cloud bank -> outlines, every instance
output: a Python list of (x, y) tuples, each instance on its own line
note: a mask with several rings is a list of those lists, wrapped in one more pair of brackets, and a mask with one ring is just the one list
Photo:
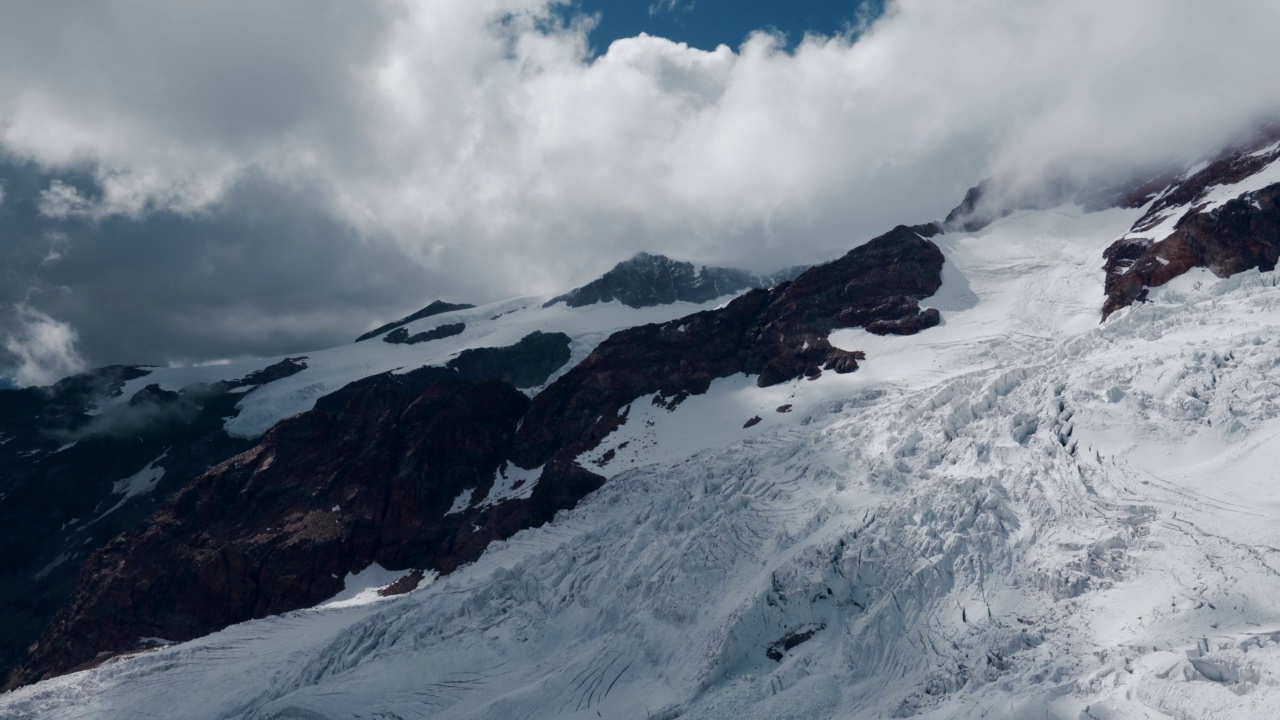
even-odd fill
[[(858, 36), (809, 37), (789, 51), (763, 32), (736, 48), (695, 49), (648, 35), (616, 41), (599, 57), (588, 51), (589, 18), (575, 18), (551, 0), (470, 0), (328, 4), (236, 1), (216, 3), (108, 2), (7, 4), (0, 17), (0, 150), (49, 181), (31, 193), (42, 222), (91, 228), (114, 221), (144, 223), (159, 215), (215, 224), (238, 216), (248, 183), (296, 200), (324, 231), (310, 238), (314, 254), (338, 259), (366, 251), (386, 262), (366, 274), (402, 281), (404, 259), (412, 260), (416, 278), (404, 287), (345, 286), (337, 298), (294, 274), (280, 253), (250, 251), (241, 264), (280, 262), (277, 281), (222, 304), (242, 332), (268, 337), (282, 314), (311, 313), (309, 342), (346, 339), (377, 311), (411, 309), (435, 295), (473, 302), (570, 288), (639, 249), (764, 271), (843, 250), (896, 224), (938, 219), (978, 180), (991, 175), (1014, 187), (1119, 175), (1191, 161), (1275, 115), (1280, 106), (1280, 5), (1249, 0), (1073, 0), (958, 0), (946, 3), (899, 0)], [(157, 318), (154, 337), (160, 356), (200, 358), (229, 334), (185, 339)], [(216, 316), (220, 306), (167, 286), (155, 300), (174, 310)], [(89, 278), (62, 277), (63, 296), (106, 292)], [(112, 323), (111, 318), (70, 308), (101, 303), (67, 302), (75, 326)], [(304, 350), (265, 342), (232, 344), (238, 350)], [(73, 231), (60, 268), (85, 250)], [(198, 268), (173, 266), (196, 281), (181, 284), (199, 294)], [(92, 349), (94, 360), (134, 361), (114, 353)], [(224, 248), (216, 238), (198, 244), (206, 255)]]
[(39, 386), (48, 385), (65, 376), (83, 371), (87, 365), (76, 348), (77, 333), (69, 324), (59, 321), (27, 305), (18, 305), (14, 311), (18, 326), (3, 336), (3, 347), (18, 360), (13, 379), (16, 383), (23, 386)]

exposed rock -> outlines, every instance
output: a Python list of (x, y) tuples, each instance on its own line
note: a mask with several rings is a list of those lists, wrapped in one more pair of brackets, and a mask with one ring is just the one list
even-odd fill
[(476, 306), (469, 304), (455, 304), (437, 300), (420, 310), (399, 320), (381, 326), (359, 336), (354, 342), (360, 342), (372, 338), (420, 319), (458, 310), (469, 309)]
[(445, 573), (477, 557), (488, 543), (544, 521), (599, 486), (595, 476), (571, 469), (550, 472), (528, 498), (446, 515), (456, 495), (471, 487), (485, 494), (506, 454), (529, 399), (505, 383), (452, 381), (436, 384), (414, 400), (381, 386), (364, 389), (337, 416), (315, 410), (283, 422), (268, 432), (260, 445), (211, 469), (172, 498), (146, 524), (122, 535), (86, 561), (74, 596), (59, 613), (26, 662), (10, 677), (10, 687), (64, 672), (101, 654), (129, 650), (139, 637), (190, 639), (241, 621), (313, 605), (341, 591), (345, 575), (376, 562), (388, 568), (433, 568)]
[(1049, 209), (1071, 201), (1089, 213), (1114, 208), (1136, 208), (1144, 206), (1176, 180), (1178, 172), (1164, 169), (1136, 173), (1118, 180), (1110, 176), (1089, 181), (1081, 181), (1065, 177), (1024, 188), (998, 182), (990, 177), (969, 189), (961, 203), (951, 211), (940, 225), (947, 232), (976, 232), (1017, 211)]
[[(1215, 186), (1236, 184), (1264, 169), (1280, 156), (1280, 151), (1258, 152), (1280, 140), (1280, 125), (1268, 125), (1246, 141), (1225, 151), (1199, 171), (1166, 186), (1167, 189), (1134, 226), (1132, 232), (1144, 232), (1159, 224), (1170, 210), (1197, 203)], [(1129, 207), (1141, 207), (1140, 203)]]
[(570, 347), (571, 338), (563, 333), (547, 333), (536, 331), (526, 336), (514, 345), (497, 348), (480, 348), (465, 350), (447, 363), (447, 367), (457, 372), (462, 378), (470, 380), (498, 379), (523, 389), (537, 387), (546, 383), (550, 376), (565, 365), (571, 357)]
[[(1275, 184), (1228, 201), (1210, 210), (1203, 201), (1213, 187), (1238, 183), (1280, 159), (1280, 149), (1260, 152), (1252, 145), (1232, 151), (1167, 189), (1135, 225), (1129, 234), (1113, 243), (1104, 253), (1106, 280), (1102, 319), (1120, 309), (1146, 299), (1149, 288), (1160, 286), (1194, 268), (1202, 266), (1222, 278), (1250, 269), (1272, 270), (1280, 257), (1280, 184)], [(1167, 236), (1156, 239), (1149, 234), (1176, 213), (1182, 213)], [(1254, 145), (1280, 139), (1280, 131), (1256, 137)]]
[(287, 358), (267, 367), (249, 374), (239, 380), (230, 382), (229, 385), (233, 387), (240, 387), (266, 384), (295, 374), (307, 368), (306, 362), (308, 358), (304, 356)]
[(808, 269), (792, 282), (770, 290), (756, 289), (739, 296), (722, 309), (697, 313), (678, 320), (624, 330), (608, 338), (588, 357), (536, 397), (518, 436), (512, 459), (524, 468), (537, 467), (553, 460), (562, 464), (595, 446), (625, 420), (619, 412), (635, 399), (649, 395), (670, 398), (705, 393), (712, 380), (740, 373), (756, 374), (759, 386), (769, 386), (800, 377), (818, 377), (825, 367), (846, 373), (855, 369), (860, 355), (832, 348), (826, 337), (835, 328), (863, 327), (875, 332), (911, 334), (941, 321), (935, 309), (921, 311), (917, 301), (935, 293), (941, 284), (942, 254), (928, 238), (938, 233), (936, 225), (911, 227), (901, 226), (855, 249), (836, 261)]
[(427, 331), (421, 332), (410, 336), (407, 329), (400, 327), (386, 334), (383, 338), (384, 342), (395, 344), (414, 344), (456, 336), (464, 332), (466, 327), (464, 323), (455, 323), (442, 325)]
[[(757, 374), (761, 386), (833, 372), (853, 372), (863, 354), (832, 348), (826, 336), (836, 328), (863, 327), (873, 332), (910, 334), (940, 322), (937, 310), (921, 310), (918, 303), (941, 285), (942, 254), (930, 240), (936, 225), (898, 228), (777, 288), (751, 290), (721, 309), (617, 333), (533, 401), (501, 382), (470, 383), (460, 379), (498, 378), (526, 388), (542, 384), (570, 358), (568, 336), (534, 332), (512, 347), (466, 350), (444, 367), (369, 377), (319, 401), (315, 410), (278, 424), (255, 448), (216, 466), (172, 497), (146, 524), (129, 531), (92, 556), (83, 569), (74, 594), (10, 681), (10, 686), (61, 673), (104, 654), (128, 651), (141, 637), (192, 638), (239, 621), (312, 605), (340, 591), (344, 575), (376, 561), (385, 567), (447, 572), (479, 555), (488, 543), (544, 522), (598, 488), (605, 479), (577, 465), (574, 459), (622, 422), (621, 408), (649, 394), (671, 410), (690, 395), (705, 392), (712, 380), (743, 372)], [(506, 461), (544, 469), (528, 496), (444, 515), (464, 490), (487, 499), (497, 470)], [(155, 387), (139, 394), (139, 404), (178, 407), (184, 397)], [(210, 397), (228, 397), (224, 387)]]
[(424, 571), (420, 569), (415, 569), (392, 583), (378, 590), (377, 594), (382, 597), (390, 597), (405, 594), (417, 588), (425, 577)]
[(743, 428), (746, 429), (754, 426), (762, 422), (762, 418), (757, 415), (749, 419), (744, 423)]
[(766, 650), (766, 656), (776, 662), (781, 662), (787, 652), (809, 640), (820, 631), (826, 628), (825, 623), (817, 623), (794, 629), (778, 640), (770, 644)]
[(951, 231), (974, 232), (981, 229), (996, 219), (1003, 211), (992, 208), (982, 207), (986, 198), (990, 192), (992, 181), (988, 179), (969, 189), (959, 205), (949, 212), (942, 224), (944, 228)]
[(341, 411), (356, 394), (370, 387), (384, 387), (406, 397), (415, 397), (436, 383), (461, 379), (477, 382), (484, 380), (501, 380), (521, 388), (536, 387), (545, 383), (548, 378), (569, 360), (571, 339), (563, 333), (543, 333), (536, 330), (513, 345), (496, 348), (480, 348), (463, 351), (445, 367), (427, 366), (405, 373), (386, 372), (360, 379), (318, 399), (313, 408), (333, 414)]
[(596, 280), (549, 301), (545, 306), (563, 302), (573, 308), (616, 300), (628, 306), (636, 308), (680, 302), (704, 303), (719, 297), (738, 293), (746, 289), (768, 287), (791, 279), (803, 271), (804, 266), (789, 268), (769, 276), (758, 276), (739, 269), (703, 266), (698, 268), (690, 262), (676, 261), (661, 255), (640, 253), (622, 262)]
[(0, 674), (6, 673), (28, 645), (35, 640), (72, 591), (83, 558), (154, 511), (161, 501), (205, 470), (250, 446), (248, 441), (231, 437), (222, 429), (226, 417), (236, 415), (240, 396), (229, 391), (281, 379), (305, 368), (304, 358), (290, 358), (234, 381), (188, 387), (176, 392), (150, 385), (100, 413), (93, 408), (121, 392), (125, 382), (149, 374), (145, 368), (108, 367), (68, 378), (50, 387), (0, 391), (0, 495), (5, 498), (0, 511), (0, 593)]
[(445, 367), (427, 366), (405, 373), (384, 372), (354, 381), (334, 392), (317, 399), (313, 409), (333, 414), (341, 412), (353, 398), (361, 392), (372, 387), (385, 388), (403, 397), (410, 398), (418, 396), (437, 383), (460, 379), (456, 371)]

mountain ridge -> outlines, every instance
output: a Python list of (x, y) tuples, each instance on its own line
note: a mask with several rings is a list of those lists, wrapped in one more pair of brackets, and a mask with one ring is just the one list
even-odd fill
[[(522, 393), (499, 384), (492, 391), (525, 408), (505, 418), (503, 446), (474, 477), (449, 485), (418, 518), (463, 533), (462, 519), (483, 518), (467, 552), (390, 569), (445, 575), (374, 612), (329, 610), (230, 627), (217, 637), (129, 658), (0, 697), (0, 709), (62, 713), (95, 700), (80, 683), (100, 683), (114, 713), (152, 706), (130, 678), (160, 673), (189, 691), (210, 667), (239, 679), (259, 717), (419, 712), (426, 677), (435, 711), (454, 717), (618, 713), (650, 700), (667, 717), (912, 715), (1135, 716), (1150, 712), (1202, 717), (1214, 708), (1260, 709), (1275, 701), (1280, 652), (1265, 609), (1238, 600), (1280, 592), (1269, 568), (1269, 502), (1280, 501), (1266, 474), (1280, 386), (1270, 381), (1277, 337), (1280, 155), (1273, 140), (1224, 153), (1176, 177), (1075, 191), (1057, 207), (992, 207), (1000, 189), (979, 185), (944, 222), (897, 228), (789, 281), (692, 313), (612, 301), (476, 308), (453, 338), (364, 350), (404, 364), (269, 430), (239, 468), (223, 468), (184, 490), (185, 503), (209, 502), (220, 481), (272, 471), (262, 458), (289, 445), (292, 429), (339, 421), (362, 447), (402, 431), (357, 432), (404, 415), (401, 408), (454, 386), (433, 377), (458, 353), (476, 350), (490, 322), (508, 339), (582, 314), (600, 323), (565, 332), (571, 359)], [(145, 625), (111, 635), (110, 620), (124, 612), (112, 593), (156, 578), (174, 555), (137, 553), (126, 538), (94, 561), (100, 571), (78, 589), (77, 602), (41, 642), (45, 655), (11, 683), (59, 673), (98, 653), (126, 652)], [(322, 552), (314, 594), (271, 591), (273, 611), (312, 606), (374, 559)], [(285, 488), (314, 476), (312, 463), (338, 464), (341, 443), (297, 441)], [(245, 393), (245, 401), (316, 385), (327, 356), (316, 353), (309, 367)], [(559, 499), (527, 525), (501, 520), (543, 491)], [(55, 652), (100, 626), (108, 639), (70, 659)], [(330, 519), (328, 495), (293, 502), (289, 512)], [(210, 658), (219, 643), (262, 651), (263, 661)], [(182, 607), (184, 590), (174, 587), (145, 602)], [(302, 666), (279, 659), (280, 648), (305, 647)], [(109, 570), (141, 559), (145, 568), (115, 579)], [(381, 446), (380, 462), (401, 461), (398, 451)], [(234, 545), (266, 531), (244, 526)], [(192, 547), (177, 540), (161, 546), (180, 555)], [(187, 700), (165, 689), (169, 711)], [(1104, 210), (1079, 199), (1111, 197)]]
[(749, 289), (764, 288), (792, 279), (808, 266), (794, 266), (770, 275), (756, 275), (734, 268), (695, 265), (691, 262), (675, 260), (664, 255), (639, 252), (630, 258), (620, 262), (597, 279), (547, 301), (544, 308), (562, 302), (573, 308), (613, 301), (635, 308), (678, 302), (702, 303)]

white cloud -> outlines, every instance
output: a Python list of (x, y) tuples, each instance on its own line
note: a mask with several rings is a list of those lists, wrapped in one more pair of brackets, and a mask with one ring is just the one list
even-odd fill
[(900, 0), (855, 43), (845, 38), (810, 38), (788, 53), (758, 34), (741, 47), (703, 51), (649, 36), (617, 41), (597, 59), (588, 56), (584, 24), (556, 26), (548, 0), (467, 0), (382, 3), (356, 11), (243, 1), (200, 5), (122, 2), (40, 5), (25, 19), (0, 9), (0, 146), (50, 167), (91, 168), (102, 197), (90, 202), (67, 185), (49, 187), (40, 206), (52, 217), (201, 211), (247, 174), (318, 187), (331, 211), (375, 241), (391, 240), (425, 265), (425, 284), (475, 301), (523, 292), (559, 290), (639, 249), (766, 269), (851, 245), (896, 224), (940, 218), (974, 182), (991, 173), (1030, 187), (1047, 177), (1111, 174), (1196, 157), (1249, 127), (1280, 106), (1280, 5), (1249, 0), (1072, 0)]
[(4, 347), (17, 361), (14, 379), (19, 386), (47, 386), (64, 377), (84, 370), (86, 366), (85, 360), (76, 349), (77, 333), (69, 324), (59, 321), (28, 305), (20, 304), (14, 308), (15, 328), (4, 336)]
[(40, 213), (46, 217), (61, 220), (71, 217), (82, 217), (94, 214), (94, 208), (92, 203), (80, 193), (78, 189), (59, 180), (53, 180), (48, 188), (40, 193), (37, 204)]
[(48, 231), (44, 236), (48, 246), (45, 255), (38, 265), (43, 268), (55, 264), (64, 258), (68, 249), (69, 241), (65, 233), (54, 231)]
[(674, 13), (680, 11), (690, 11), (694, 9), (697, 4), (692, 0), (685, 2), (681, 0), (653, 0), (649, 5), (648, 11), (650, 16), (658, 15), (666, 13)]

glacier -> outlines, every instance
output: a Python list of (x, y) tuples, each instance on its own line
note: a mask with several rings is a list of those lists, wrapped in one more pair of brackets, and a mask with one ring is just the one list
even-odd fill
[[(315, 608), (240, 624), (201, 639), (122, 657), (0, 696), (0, 716), (18, 718), (743, 718), (1270, 718), (1280, 696), (1280, 467), (1280, 331), (1280, 274), (1251, 270), (1223, 279), (1195, 270), (1098, 323), (1103, 294), (1102, 251), (1142, 217), (1143, 208), (1091, 212), (1069, 205), (1011, 214), (976, 232), (948, 232), (935, 238), (946, 258), (943, 288), (922, 304), (942, 311), (943, 325), (912, 336), (875, 336), (860, 330), (836, 331), (833, 345), (867, 352), (858, 372), (759, 388), (742, 376), (723, 379), (671, 409), (642, 397), (628, 409), (628, 422), (579, 460), (610, 481), (553, 522), (492, 545), (479, 560), (403, 596)], [(247, 395), (268, 419), (305, 405), (305, 372)], [(365, 364), (348, 348), (322, 376), (331, 385)], [(398, 367), (412, 349), (372, 342), (382, 367)], [(579, 334), (598, 338), (614, 321), (592, 320)], [(186, 374), (242, 372), (221, 366)]]

